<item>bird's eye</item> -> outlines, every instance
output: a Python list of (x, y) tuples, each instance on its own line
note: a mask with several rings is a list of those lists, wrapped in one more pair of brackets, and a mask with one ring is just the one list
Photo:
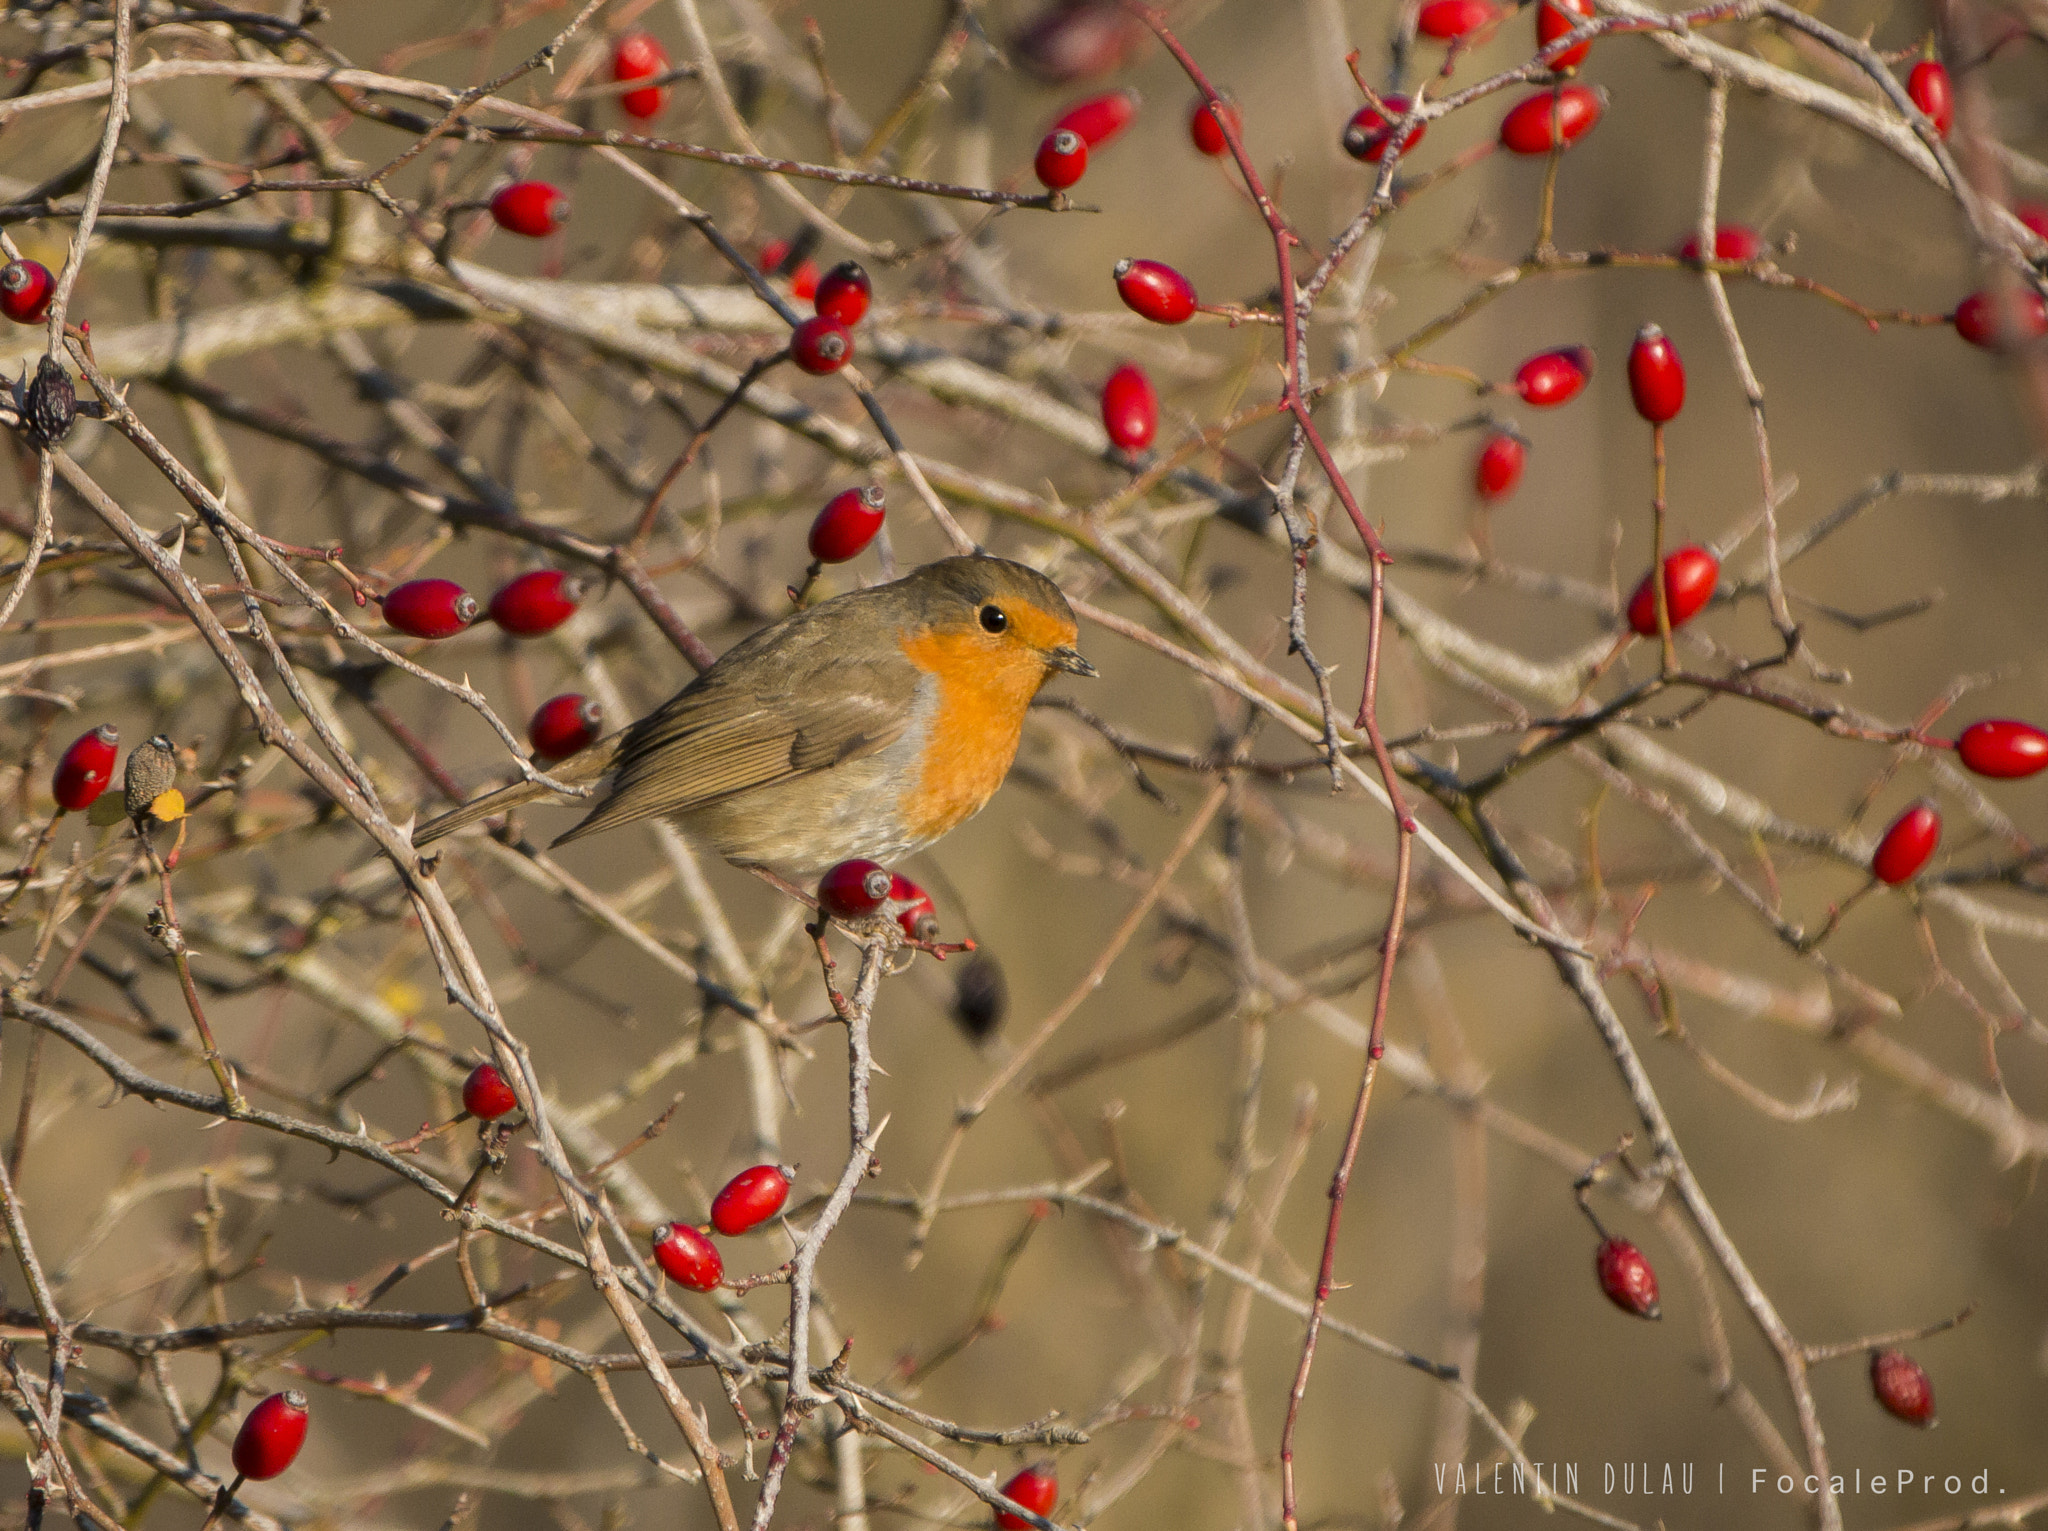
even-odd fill
[(990, 604), (982, 607), (979, 613), (980, 624), (984, 630), (992, 634), (1002, 633), (1008, 627), (1008, 616), (998, 605)]

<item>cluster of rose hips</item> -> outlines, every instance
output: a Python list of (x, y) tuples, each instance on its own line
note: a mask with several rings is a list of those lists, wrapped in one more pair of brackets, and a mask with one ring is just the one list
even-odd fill
[(790, 357), (801, 370), (814, 375), (825, 375), (838, 371), (854, 358), (851, 330), (867, 314), (872, 298), (872, 282), (859, 263), (850, 259), (840, 263), (818, 280), (813, 296), (814, 316), (799, 323), (791, 333)]
[(936, 938), (939, 925), (933, 900), (917, 883), (868, 859), (856, 858), (838, 863), (821, 877), (817, 895), (820, 909), (829, 916), (850, 923), (864, 922), (883, 914), (890, 915), (907, 938), (928, 943)]
[[(554, 569), (539, 569), (517, 576), (498, 589), (485, 608), (456, 581), (428, 576), (403, 583), (384, 595), (381, 603), (385, 621), (397, 631), (416, 638), (438, 640), (454, 636), (485, 616), (511, 637), (537, 637), (553, 632), (577, 612), (584, 590), (583, 581)], [(544, 701), (530, 720), (528, 732), (537, 759), (550, 764), (576, 754), (600, 737), (603, 713), (596, 702), (578, 693), (567, 693)]]
[[(1596, 1275), (1603, 1294), (1617, 1307), (1633, 1316), (1654, 1320), (1662, 1317), (1656, 1274), (1640, 1249), (1627, 1239), (1608, 1236), (1597, 1246), (1595, 1260)], [(1925, 1428), (1936, 1422), (1931, 1382), (1918, 1363), (1898, 1349), (1886, 1348), (1871, 1352), (1871, 1380), (1874, 1396), (1887, 1411), (1903, 1421)]]
[[(790, 1171), (776, 1165), (757, 1165), (737, 1173), (712, 1199), (709, 1228), (726, 1237), (741, 1236), (781, 1213), (792, 1183)], [(704, 1230), (677, 1221), (657, 1226), (652, 1235), (652, 1252), (658, 1265), (672, 1279), (692, 1291), (710, 1291), (724, 1281), (723, 1258)], [(462, 1090), (464, 1110), (483, 1122), (494, 1121), (518, 1107), (516, 1095), (499, 1070), (489, 1062), (479, 1064), (465, 1080)]]
[[(769, 1221), (783, 1210), (791, 1185), (791, 1171), (777, 1165), (755, 1165), (736, 1174), (715, 1196), (711, 1205), (709, 1229), (727, 1237), (738, 1237)], [(652, 1233), (651, 1253), (665, 1275), (687, 1289), (700, 1292), (713, 1290), (724, 1281), (724, 1261), (705, 1229), (681, 1222), (658, 1225)]]

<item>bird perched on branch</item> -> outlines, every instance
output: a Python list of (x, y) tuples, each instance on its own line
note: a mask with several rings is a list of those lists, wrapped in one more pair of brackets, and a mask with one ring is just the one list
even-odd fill
[[(644, 718), (552, 768), (555, 778), (576, 785), (610, 775), (609, 787), (586, 816), (554, 844), (659, 814), (729, 861), (801, 879), (855, 856), (887, 863), (929, 844), (984, 807), (1014, 761), (1028, 704), (1054, 673), (1096, 674), (1074, 646), (1078, 626), (1066, 598), (1048, 578), (1020, 564), (977, 553), (929, 564), (892, 583), (840, 596), (794, 614), (744, 639), (695, 681)], [(523, 803), (561, 797), (543, 785), (522, 781), (484, 795), (416, 829), (418, 847)]]

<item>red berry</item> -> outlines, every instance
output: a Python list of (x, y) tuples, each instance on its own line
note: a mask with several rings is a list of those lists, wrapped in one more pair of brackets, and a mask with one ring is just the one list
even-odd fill
[(308, 1424), (308, 1403), (304, 1394), (294, 1389), (264, 1397), (245, 1417), (232, 1448), (232, 1461), (237, 1472), (245, 1478), (261, 1481), (274, 1478), (290, 1468), (304, 1442)]
[(1124, 259), (1112, 271), (1119, 295), (1127, 306), (1143, 317), (1160, 324), (1179, 324), (1187, 321), (1196, 310), (1198, 300), (1192, 284), (1174, 268), (1156, 261)]
[[(1714, 241), (1714, 259), (1722, 261), (1747, 263), (1764, 253), (1764, 240), (1753, 230), (1740, 224), (1721, 224), (1716, 226)], [(1696, 233), (1687, 237), (1674, 251), (1681, 260), (1696, 261), (1701, 260), (1701, 246)]]
[(708, 1236), (696, 1227), (679, 1221), (656, 1227), (653, 1234), (652, 1252), (657, 1263), (668, 1277), (689, 1290), (710, 1291), (722, 1283), (724, 1272), (722, 1257)]
[[(1050, 1460), (1044, 1460), (1033, 1464), (1014, 1475), (1002, 1488), (1002, 1494), (1021, 1506), (1042, 1517), (1048, 1516), (1058, 1498), (1058, 1481), (1055, 1466)], [(1031, 1523), (1011, 1511), (997, 1510), (996, 1521), (999, 1531), (1031, 1531)]]
[(1884, 1349), (1871, 1352), (1871, 1383), (1877, 1401), (1890, 1413), (1903, 1422), (1930, 1429), (1936, 1422), (1931, 1383), (1922, 1367), (1903, 1352), (1896, 1349)]
[(119, 737), (117, 727), (104, 723), (74, 740), (59, 759), (53, 773), (52, 792), (60, 810), (76, 812), (86, 809), (99, 797), (111, 780)]
[(1953, 123), (1955, 103), (1953, 84), (1948, 69), (1938, 60), (1926, 59), (1916, 64), (1910, 72), (1906, 87), (1909, 98), (1930, 120), (1938, 136), (1944, 140), (1948, 137)]
[(820, 563), (843, 563), (856, 557), (870, 544), (885, 520), (885, 493), (879, 485), (843, 490), (822, 508), (809, 531), (808, 546), (812, 557)]
[(490, 204), (491, 215), (502, 229), (528, 237), (541, 237), (554, 233), (567, 222), (569, 214), (569, 200), (559, 188), (545, 181), (525, 180), (507, 185), (494, 195)]
[(917, 884), (899, 874), (893, 874), (888, 897), (891, 903), (902, 905), (894, 917), (906, 936), (916, 940), (929, 942), (937, 938), (939, 928), (935, 905), (930, 896)]
[(814, 306), (817, 313), (835, 320), (849, 329), (860, 322), (868, 310), (872, 296), (872, 283), (864, 268), (856, 261), (850, 259), (837, 264), (819, 280), (814, 295)]
[(472, 1116), (483, 1121), (492, 1121), (516, 1109), (518, 1103), (516, 1095), (501, 1073), (493, 1064), (487, 1062), (478, 1065), (466, 1078), (462, 1088), (463, 1108)]
[(1158, 403), (1156, 394), (1145, 372), (1135, 364), (1123, 363), (1105, 382), (1101, 395), (1101, 415), (1111, 443), (1126, 452), (1141, 452), (1154, 441), (1158, 420)]
[(1938, 845), (1942, 830), (1941, 815), (1931, 802), (1923, 799), (1912, 804), (1898, 816), (1886, 830), (1872, 858), (1871, 871), (1880, 882), (1894, 886), (1911, 880), (1924, 866)]
[(1554, 407), (1569, 402), (1583, 390), (1594, 373), (1594, 354), (1584, 346), (1572, 346), (1541, 353), (1526, 360), (1516, 373), (1514, 386), (1525, 402), (1536, 407)]
[(741, 1236), (777, 1215), (785, 1204), (791, 1184), (790, 1174), (773, 1164), (752, 1167), (737, 1174), (716, 1194), (711, 1206), (711, 1223), (718, 1233), (728, 1236)]
[(1234, 102), (1226, 100), (1213, 107), (1205, 100), (1198, 100), (1191, 113), (1189, 127), (1191, 140), (1199, 152), (1210, 157), (1220, 157), (1228, 153), (1228, 143), (1218, 113), (1234, 132), (1242, 133), (1242, 114)]
[[(670, 60), (666, 50), (654, 37), (643, 31), (634, 31), (621, 36), (615, 45), (612, 62), (613, 80), (620, 83), (657, 77), (669, 71)], [(619, 98), (621, 109), (633, 117), (644, 120), (660, 115), (668, 93), (664, 87), (652, 86), (623, 93)]]
[(1969, 725), (1956, 740), (1956, 748), (1962, 764), (1976, 774), (1999, 779), (2014, 779), (2030, 776), (2048, 766), (2048, 733), (2024, 722), (2006, 719), (1986, 719)]
[(47, 316), (56, 285), (52, 273), (41, 262), (18, 258), (0, 268), (0, 312), (15, 322), (28, 325), (42, 323)]
[(1951, 318), (1955, 330), (1965, 341), (1985, 349), (1997, 350), (2036, 339), (2048, 332), (2048, 300), (2031, 287), (1979, 290), (1961, 301)]
[(1090, 151), (1103, 148), (1123, 133), (1135, 118), (1142, 99), (1135, 90), (1123, 89), (1083, 100), (1068, 108), (1052, 125), (1052, 132), (1065, 130), (1077, 134)]
[[(1540, 0), (1537, 12), (1536, 27), (1539, 50), (1577, 29), (1584, 21), (1592, 19), (1595, 13), (1591, 0)], [(1587, 41), (1568, 48), (1551, 61), (1550, 67), (1559, 72), (1571, 71), (1583, 62), (1590, 50), (1591, 42)]]
[[(1694, 545), (1677, 550), (1664, 559), (1663, 574), (1666, 605), (1671, 628), (1675, 630), (1698, 614), (1710, 601), (1718, 584), (1719, 560), (1704, 548)], [(1632, 630), (1643, 636), (1655, 636), (1658, 631), (1655, 593), (1647, 573), (1632, 595), (1627, 606), (1627, 621)]]
[[(2037, 203), (2021, 202), (2014, 204), (2011, 210), (2018, 221), (2038, 237), (2048, 241), (2048, 205)], [(4, 284), (4, 274), (0, 274), (0, 284)]]
[(1469, 37), (1496, 22), (1500, 14), (1490, 0), (1431, 0), (1420, 8), (1417, 19), (1417, 32), (1421, 36), (1440, 41), (1449, 42)]
[(1631, 394), (1637, 412), (1647, 421), (1656, 424), (1668, 422), (1680, 412), (1685, 399), (1685, 372), (1676, 348), (1658, 325), (1649, 322), (1639, 330), (1628, 357), (1628, 371)]
[(847, 328), (836, 319), (824, 314), (819, 314), (798, 324), (792, 333), (790, 348), (792, 358), (801, 370), (814, 375), (826, 375), (837, 371), (853, 358), (853, 341)]
[(577, 693), (567, 693), (551, 698), (540, 706), (530, 720), (528, 733), (536, 759), (548, 764), (570, 757), (587, 747), (599, 737), (602, 725), (602, 710), (596, 701)]
[(1605, 89), (1580, 85), (1569, 85), (1528, 97), (1509, 111), (1500, 125), (1499, 142), (1504, 148), (1521, 155), (1542, 155), (1556, 148), (1569, 148), (1599, 122), (1606, 103)]
[(1048, 190), (1061, 191), (1075, 184), (1085, 175), (1089, 153), (1087, 144), (1079, 134), (1067, 129), (1050, 132), (1040, 144), (1033, 162), (1036, 176)]
[(554, 569), (538, 569), (519, 575), (500, 588), (491, 598), (487, 615), (507, 634), (524, 637), (541, 636), (556, 630), (576, 613), (584, 588), (580, 580)]
[(385, 621), (399, 632), (418, 638), (437, 639), (449, 637), (468, 627), (479, 615), (479, 604), (456, 582), (438, 578), (423, 578), (404, 583), (385, 595), (382, 604)]
[(1661, 1317), (1657, 1281), (1653, 1270), (1642, 1252), (1627, 1240), (1609, 1237), (1596, 1250), (1596, 1271), (1602, 1291), (1615, 1305), (1634, 1315), (1653, 1320)]
[(894, 881), (892, 874), (875, 862), (863, 859), (853, 859), (836, 864), (823, 875), (818, 888), (818, 898), (822, 911), (836, 918), (849, 921), (864, 919), (873, 914), (889, 896)]
[(1509, 432), (1499, 431), (1489, 436), (1482, 447), (1475, 466), (1475, 485), (1480, 498), (1489, 504), (1508, 497), (1517, 487), (1526, 462), (1526, 445), (1521, 438)]
[(792, 295), (801, 300), (814, 299), (820, 279), (816, 263), (805, 257), (790, 265), (792, 244), (778, 237), (764, 245), (757, 259), (757, 268), (765, 274), (783, 277), (789, 282)]
[[(1346, 154), (1363, 162), (1377, 162), (1383, 157), (1389, 145), (1395, 124), (1408, 113), (1412, 103), (1408, 96), (1390, 93), (1382, 98), (1388, 116), (1369, 104), (1358, 109), (1344, 129), (1341, 142)], [(1426, 123), (1417, 123), (1402, 140), (1399, 151), (1405, 154), (1419, 143), (1426, 131)]]
[(1112, 0), (1059, 0), (1011, 37), (1011, 56), (1018, 65), (1044, 84), (1063, 85), (1112, 73), (1131, 59), (1144, 42), (1148, 30)]

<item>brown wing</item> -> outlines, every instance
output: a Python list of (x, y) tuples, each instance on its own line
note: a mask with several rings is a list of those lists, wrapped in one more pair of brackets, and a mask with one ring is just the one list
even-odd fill
[(829, 644), (785, 645), (754, 663), (723, 664), (627, 731), (610, 794), (582, 821), (556, 840), (556, 844), (643, 818), (687, 813), (759, 787), (787, 781), (884, 749), (903, 734), (921, 673), (899, 652), (876, 663), (832, 655)]
[[(437, 840), (484, 819), (527, 803), (546, 800), (569, 801), (546, 788), (523, 780), (484, 794), (414, 829), (413, 844), (422, 848)], [(578, 785), (594, 781), (609, 769), (627, 733), (623, 730), (595, 743), (570, 759), (548, 768), (549, 774), (558, 780)]]

